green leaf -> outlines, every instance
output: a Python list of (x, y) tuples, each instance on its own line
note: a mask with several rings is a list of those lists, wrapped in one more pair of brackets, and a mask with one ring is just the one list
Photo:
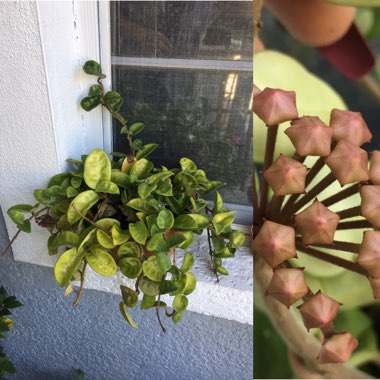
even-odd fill
[(17, 227), (22, 231), (26, 233), (30, 233), (31, 231), (31, 222), (29, 220), (25, 220), (23, 223), (19, 224), (17, 224)]
[(160, 290), (160, 284), (157, 282), (152, 281), (144, 277), (145, 278), (140, 279), (139, 283), (139, 287), (141, 291), (145, 294), (149, 296), (156, 296), (159, 294)]
[(102, 89), (101, 91), (101, 86), (99, 84), (95, 84), (91, 86), (89, 90), (88, 96), (96, 96), (101, 95)]
[(183, 262), (179, 270), (184, 273), (188, 272), (193, 267), (194, 261), (194, 257), (190, 252), (186, 252), (184, 256)]
[(380, 0), (326, 0), (326, 1), (334, 4), (346, 6), (361, 7), (380, 7)]
[(179, 172), (174, 178), (174, 182), (176, 186), (183, 187), (185, 190), (187, 195), (191, 196), (198, 186), (198, 183), (196, 179), (192, 175), (187, 172)]
[(171, 267), (172, 266), (171, 261), (167, 254), (160, 252), (159, 251), (156, 255), (156, 261), (160, 271), (166, 273)]
[(233, 231), (231, 235), (229, 237), (231, 244), (232, 247), (234, 248), (238, 248), (242, 246), (244, 244), (245, 240), (245, 234), (240, 231)]
[(158, 188), (154, 191), (159, 195), (170, 197), (173, 195), (173, 186), (169, 178), (168, 180), (163, 180), (158, 183), (157, 187)]
[(117, 271), (117, 267), (115, 261), (111, 255), (111, 254), (104, 250), (100, 248), (93, 248), (87, 253), (85, 257), (88, 263), (93, 270), (97, 273), (103, 276), (113, 276)]
[(132, 327), (137, 329), (138, 327), (138, 326), (134, 321), (131, 315), (129, 314), (125, 305), (122, 301), (119, 305), (120, 311), (122, 315), (125, 319)]
[(81, 100), (80, 104), (82, 108), (83, 109), (87, 112), (88, 112), (95, 108), (99, 105), (101, 104), (101, 97), (99, 96), (92, 96), (90, 97), (86, 97)]
[(181, 320), (183, 316), (184, 312), (183, 311), (181, 312), (176, 312), (172, 317), (173, 322), (174, 324), (178, 324)]
[(181, 158), (180, 161), (180, 163), (182, 171), (186, 171), (193, 172), (197, 171), (197, 167), (194, 162), (190, 159), (186, 158)]
[[(81, 215), (86, 215), (89, 210), (97, 203), (100, 198), (96, 192), (92, 190), (88, 190), (81, 193), (72, 200), (74, 201), (71, 202), (67, 212), (67, 219), (70, 225), (74, 224), (76, 222), (81, 219)], [(78, 209), (79, 213), (75, 210)]]
[(13, 209), (9, 209), (7, 212), (12, 221), (16, 224), (21, 224), (24, 222), (25, 218), (23, 212)]
[(229, 211), (227, 212), (219, 213), (214, 216), (212, 222), (214, 226), (215, 230), (218, 235), (225, 231), (227, 227), (229, 227), (234, 220), (236, 212), (234, 211)]
[(148, 230), (144, 222), (143, 221), (139, 221), (135, 223), (130, 223), (128, 227), (130, 233), (132, 237), (136, 242), (141, 244), (144, 245), (148, 237)]
[(83, 258), (83, 254), (79, 254), (76, 248), (71, 248), (63, 253), (59, 258), (56, 263), (54, 269), (54, 275), (57, 282), (61, 287), (67, 286), (74, 274), (78, 269), (81, 263)]
[(149, 174), (153, 168), (154, 167), (153, 163), (149, 161), (144, 158), (142, 158), (135, 162), (131, 169), (130, 174), (131, 178), (132, 176), (138, 179), (145, 179)]
[(210, 193), (211, 192), (220, 187), (225, 185), (226, 184), (220, 181), (208, 181), (206, 185), (205, 184), (203, 193), (206, 194)]
[(119, 186), (124, 188), (128, 188), (131, 182), (129, 175), (127, 173), (123, 173), (123, 172), (117, 169), (112, 169), (111, 174), (111, 181), (118, 185)]
[(22, 212), (31, 212), (36, 207), (28, 204), (16, 204), (8, 209), (8, 214), (10, 210), (11, 211), (16, 210)]
[(223, 201), (222, 197), (218, 191), (216, 191), (215, 194), (214, 198), (214, 202), (213, 215), (215, 215), (224, 211), (225, 211), (223, 207)]
[(126, 242), (131, 238), (131, 234), (127, 230), (123, 230), (118, 224), (114, 224), (111, 231), (112, 239), (113, 239), (113, 243), (115, 246), (120, 245)]
[(167, 272), (161, 270), (158, 264), (155, 256), (152, 256), (147, 259), (149, 260), (145, 260), (142, 265), (144, 274), (151, 280), (156, 282), (160, 282), (165, 274)]
[(123, 126), (120, 131), (120, 134), (123, 135), (124, 134), (128, 134), (128, 128), (125, 126)]
[(66, 246), (77, 247), (79, 243), (79, 236), (73, 232), (71, 231), (64, 231), (60, 232), (56, 235), (51, 243), (51, 249), (53, 250), (57, 249), (61, 246)]
[(134, 209), (142, 212), (146, 214), (151, 214), (155, 213), (157, 209), (146, 201), (146, 200), (139, 198), (135, 198), (133, 199), (127, 203), (127, 207), (128, 206)]
[(138, 302), (138, 293), (132, 289), (126, 286), (122, 285), (120, 285), (121, 292), (123, 300), (127, 307), (132, 308), (136, 306)]
[(159, 228), (166, 229), (170, 229), (173, 227), (174, 223), (174, 216), (172, 212), (170, 210), (166, 209), (162, 209), (159, 213), (157, 217), (157, 225)]
[(88, 155), (85, 161), (84, 168), (84, 179), (88, 187), (95, 190), (100, 181), (111, 181), (111, 162), (107, 154), (103, 150), (99, 149), (95, 149)]
[(123, 103), (123, 99), (119, 93), (114, 91), (108, 91), (104, 96), (104, 103), (107, 108), (113, 113), (117, 113), (120, 109)]
[(137, 134), (143, 130), (144, 128), (144, 124), (140, 123), (133, 123), (129, 128), (129, 133), (133, 136)]
[(171, 248), (179, 246), (182, 243), (186, 241), (186, 237), (181, 234), (172, 234), (166, 241), (166, 245), (167, 243), (168, 248)]
[[(66, 190), (66, 196), (69, 198), (76, 197), (74, 196), (78, 195), (78, 190), (72, 186), (69, 186)], [(75, 177), (73, 178), (77, 178), (79, 177)]]
[(69, 178), (70, 174), (66, 173), (59, 173), (51, 178), (49, 182), (47, 187), (49, 188), (49, 187), (57, 185), (61, 186), (62, 182), (66, 179)]
[(186, 296), (182, 295), (176, 295), (174, 298), (172, 307), (176, 312), (180, 312), (185, 311), (188, 305), (188, 299)]
[(121, 245), (118, 250), (118, 256), (121, 257), (134, 257), (140, 259), (141, 254), (141, 250), (139, 244), (135, 242), (128, 242)]
[(219, 274), (225, 275), (229, 275), (229, 273), (226, 268), (225, 268), (222, 266), (218, 266), (217, 265), (216, 270)]
[(99, 63), (93, 60), (89, 60), (84, 64), (83, 69), (84, 72), (90, 75), (93, 75), (101, 78), (105, 78), (106, 76), (103, 74), (102, 73), (101, 67)]
[(160, 234), (154, 234), (149, 240), (146, 245), (146, 248), (150, 251), (156, 251), (167, 252), (169, 249), (167, 244), (164, 238), (162, 233), (158, 233)]
[(195, 289), (197, 284), (197, 280), (194, 274), (190, 272), (186, 274), (186, 283), (185, 287), (182, 291), (182, 292), (184, 295), (188, 295), (192, 293)]
[(102, 180), (100, 181), (99, 181), (95, 189), (96, 192), (100, 193), (119, 194), (120, 194), (120, 191), (117, 185), (111, 181), (107, 180)]
[(151, 153), (158, 147), (158, 144), (152, 143), (151, 144), (147, 144), (145, 145), (137, 152), (136, 157), (138, 160), (148, 156)]
[(3, 307), (8, 309), (12, 309), (20, 307), (24, 306), (23, 305), (23, 304), (17, 300), (15, 296), (10, 296), (6, 298), (3, 303)]
[(167, 294), (175, 291), (178, 290), (178, 286), (174, 281), (168, 280), (162, 280), (160, 284), (160, 294)]
[(192, 218), (193, 218), (197, 225), (197, 229), (203, 229), (209, 226), (211, 223), (210, 219), (205, 215), (201, 214), (187, 214)]
[(141, 306), (140, 306), (142, 310), (147, 309), (153, 308), (155, 306), (156, 302), (156, 296), (150, 296), (146, 294), (144, 294), (142, 299)]
[(41, 203), (45, 205), (49, 203), (50, 201), (50, 197), (46, 191), (47, 190), (41, 189), (38, 189), (34, 190), (33, 194), (36, 200)]
[(194, 230), (198, 229), (198, 226), (196, 222), (191, 216), (186, 214), (182, 214), (175, 218), (174, 224), (174, 228), (178, 230), (185, 231)]
[(119, 263), (120, 270), (125, 276), (131, 279), (137, 278), (142, 272), (142, 267), (141, 263), (139, 259), (134, 257), (124, 257), (119, 260), (118, 265)]
[(149, 185), (146, 183), (141, 183), (138, 187), (138, 193), (141, 198), (144, 199), (148, 198), (151, 193), (156, 190), (157, 186), (158, 185)]
[(186, 249), (190, 247), (193, 244), (195, 236), (193, 232), (189, 231), (187, 231), (182, 234), (186, 239), (185, 241), (178, 245), (178, 248), (182, 249)]

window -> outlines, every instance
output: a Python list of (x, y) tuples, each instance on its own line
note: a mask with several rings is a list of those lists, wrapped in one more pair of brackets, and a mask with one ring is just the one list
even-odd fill
[[(157, 163), (172, 167), (178, 165), (178, 160), (184, 156), (192, 159), (214, 179), (222, 180), (227, 185), (220, 190), (226, 202), (240, 205), (239, 223), (251, 224), (251, 205), (252, 113), (252, 2), (243, 1), (161, 1), (157, 2), (141, 1), (122, 1), (110, 3), (111, 30), (112, 74), (113, 88), (124, 96), (125, 102), (122, 111), (129, 123), (142, 122), (146, 125), (141, 137), (144, 142), (159, 142), (159, 147), (150, 157)], [(119, 126), (114, 124), (114, 151), (126, 151), (126, 142), (119, 133)]]

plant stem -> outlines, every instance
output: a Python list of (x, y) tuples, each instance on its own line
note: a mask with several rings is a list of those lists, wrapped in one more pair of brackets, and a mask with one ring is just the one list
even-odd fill
[(347, 219), (352, 217), (361, 216), (361, 208), (360, 206), (357, 206), (336, 212), (339, 216), (341, 221), (342, 220)]
[(253, 208), (253, 219), (254, 223), (257, 222), (258, 215), (257, 214), (259, 210), (259, 203), (258, 198), (259, 186), (256, 180), (256, 171), (255, 164), (253, 164)]
[[(311, 244), (311, 246), (313, 246), (323, 248), (327, 248), (346, 252), (350, 252), (356, 254), (358, 254), (360, 248), (360, 244), (356, 243), (340, 241), (335, 241), (331, 244)], [(296, 239), (299, 241), (302, 241), (300, 240)]]
[[(294, 314), (290, 312), (284, 305), (271, 296), (263, 297), (270, 318), (273, 324), (291, 351), (298, 353), (309, 366), (312, 370), (319, 374), (319, 378), (334, 379), (364, 379), (372, 377), (355, 368), (351, 367), (347, 364), (319, 364), (316, 359), (321, 348), (321, 343), (312, 335), (308, 333), (304, 326)], [(259, 255), (254, 255), (255, 284), (262, 295), (269, 284), (273, 275), (273, 270)]]
[(217, 271), (216, 270), (215, 260), (213, 247), (212, 242), (211, 232), (209, 227), (207, 227), (207, 237), (209, 249), (209, 253), (211, 260), (213, 271), (216, 278), (217, 283), (219, 283), (219, 276)]
[(305, 247), (302, 243), (296, 242), (296, 249), (308, 255), (330, 263), (344, 268), (351, 271), (355, 272), (359, 274), (367, 276), (368, 274), (366, 270), (355, 263), (332, 255), (318, 250), (310, 247)]
[(84, 265), (82, 271), (80, 272), (81, 276), (80, 283), (80, 287), (77, 293), (77, 296), (72, 306), (75, 308), (78, 304), (81, 298), (83, 292), (84, 286), (85, 274), (87, 263), (86, 259), (85, 261), (84, 259)]
[(357, 229), (373, 228), (373, 226), (369, 221), (365, 220), (357, 220), (359, 221), (354, 221), (342, 222), (338, 224), (337, 229), (338, 230)]
[(166, 333), (166, 331), (165, 327), (164, 327), (160, 317), (159, 311), (160, 307), (159, 306), (160, 304), (161, 294), (159, 294), (157, 304), (159, 305), (156, 308), (156, 315), (160, 326), (163, 332)]
[[(272, 164), (276, 140), (278, 129), (278, 124), (273, 126), (268, 126), (267, 132), (267, 136), (265, 154), (263, 168), (263, 172)], [(259, 217), (261, 220), (265, 213), (267, 205), (268, 197), (268, 193), (269, 185), (263, 174), (262, 176), (262, 180), (260, 200), (260, 206)]]
[(74, 203), (73, 202), (72, 206), (74, 209), (81, 217), (82, 218), (87, 221), (98, 229), (105, 233), (107, 235), (111, 237), (111, 234), (106, 230), (102, 227), (98, 225), (92, 220), (88, 218), (79, 211), (77, 207), (76, 207)]

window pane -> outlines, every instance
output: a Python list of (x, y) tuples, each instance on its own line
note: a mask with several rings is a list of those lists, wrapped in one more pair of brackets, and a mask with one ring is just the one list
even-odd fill
[(219, 59), (226, 60), (230, 59), (251, 61), (253, 48), (252, 39), (252, 1), (160, 1), (156, 2), (142, 1), (124, 1), (122, 2), (111, 2), (112, 28), (112, 56), (168, 58)]
[[(113, 77), (117, 89), (126, 99), (123, 109), (129, 124), (140, 121), (146, 125), (141, 137), (145, 143), (158, 142), (161, 146), (150, 156), (155, 162), (171, 167), (177, 167), (180, 157), (187, 157), (192, 159), (209, 174), (209, 178), (223, 181), (228, 184), (223, 191), (226, 202), (250, 204), (251, 200), (252, 122), (252, 113), (250, 109), (250, 97), (252, 85), (252, 75), (248, 73), (235, 73), (200, 71), (145, 70), (114, 66)], [(115, 129), (115, 150), (126, 150), (126, 143)]]

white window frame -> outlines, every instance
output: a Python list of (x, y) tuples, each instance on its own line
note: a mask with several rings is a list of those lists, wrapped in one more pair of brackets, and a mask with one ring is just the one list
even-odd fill
[[(80, 108), (79, 102), (87, 93), (89, 86), (94, 83), (94, 78), (82, 73), (82, 65), (89, 59), (100, 60), (104, 73), (111, 74), (109, 1), (85, 1), (75, 0), (47, 2), (43, 1), (35, 3), (37, 13), (48, 99), (49, 110), (28, 110), (44, 113), (46, 121), (37, 126), (42, 140), (25, 139), (20, 141), (17, 147), (19, 155), (16, 161), (11, 149), (2, 163), (5, 168), (0, 189), (1, 204), (10, 238), (16, 233), (16, 228), (6, 215), (6, 210), (15, 203), (33, 203), (32, 191), (36, 188), (43, 188), (51, 176), (66, 169), (66, 158), (75, 158), (96, 148), (101, 148), (108, 152), (112, 151), (111, 117), (99, 107), (88, 114)], [(232, 274), (217, 284), (207, 268), (208, 258), (206, 253), (200, 254), (207, 248), (201, 240), (198, 249), (201, 263), (199, 271), (206, 280), (199, 283), (190, 303), (190, 309), (197, 312), (252, 324), (253, 320), (253, 259), (247, 247), (238, 252), (235, 260), (226, 260), (226, 266)], [(33, 225), (33, 232), (29, 234), (21, 234), (12, 247), (15, 260), (52, 267), (57, 258), (48, 256), (46, 246), (47, 232)], [(119, 275), (107, 279), (89, 272), (90, 276), (86, 282), (86, 287), (119, 294), (119, 284), (124, 281)], [(32, 177), (19, 178), (13, 174), (22, 170), (22, 165), (28, 165), (39, 174)], [(16, 125), (8, 137), (11, 141), (19, 135), (20, 131)], [(45, 145), (50, 154), (46, 156), (41, 154), (41, 146)], [(106, 89), (110, 89), (110, 76), (103, 82)]]

